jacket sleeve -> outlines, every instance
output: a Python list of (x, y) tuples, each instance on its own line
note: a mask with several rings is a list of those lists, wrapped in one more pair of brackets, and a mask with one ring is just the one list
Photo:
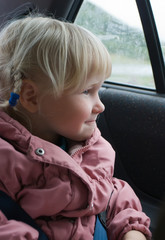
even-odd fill
[(112, 240), (122, 240), (124, 234), (131, 230), (136, 230), (141, 232), (148, 238), (146, 239), (151, 239), (151, 233), (149, 229), (150, 221), (150, 219), (146, 216), (144, 212), (142, 212), (142, 208), (139, 200), (130, 186), (124, 181), (114, 178), (113, 179), (114, 190), (113, 192), (109, 203), (107, 217), (107, 228), (108, 238)]
[(30, 226), (22, 222), (17, 221), (13, 220), (8, 220), (2, 212), (0, 210), (0, 240), (37, 240), (39, 235), (37, 230), (36, 230)]

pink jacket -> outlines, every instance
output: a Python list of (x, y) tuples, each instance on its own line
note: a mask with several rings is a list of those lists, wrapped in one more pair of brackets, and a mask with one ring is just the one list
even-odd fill
[[(75, 146), (70, 149), (70, 155), (57, 146), (32, 135), (20, 123), (9, 117), (5, 112), (0, 112), (0, 190), (4, 191), (16, 201), (31, 216), (47, 235), (50, 240), (93, 240), (96, 215), (106, 209), (111, 193), (113, 193), (108, 206), (107, 225), (108, 238), (112, 240), (120, 240), (126, 232), (132, 229), (140, 230), (150, 239), (151, 234), (148, 228), (150, 223), (149, 218), (142, 212), (140, 203), (133, 191), (126, 182), (113, 178), (114, 162), (115, 154), (110, 144), (100, 136), (100, 131), (96, 129), (91, 139), (87, 140), (85, 146)], [(24, 223), (13, 220), (8, 220), (0, 210), (0, 240), (37, 240), (39, 232)]]

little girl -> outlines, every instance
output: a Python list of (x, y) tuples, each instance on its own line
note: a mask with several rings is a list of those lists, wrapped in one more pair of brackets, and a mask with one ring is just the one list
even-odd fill
[[(143, 240), (152, 238), (149, 229), (150, 220), (142, 211), (140, 203), (134, 192), (126, 182), (113, 177), (115, 153), (110, 144), (100, 136), (100, 132), (97, 128), (96, 121), (99, 114), (104, 111), (104, 106), (99, 98), (98, 91), (105, 79), (111, 75), (111, 64), (110, 57), (105, 47), (96, 37), (86, 30), (73, 24), (38, 15), (32, 15), (18, 20), (14, 20), (3, 28), (0, 34), (0, 125), (0, 189), (18, 203), (36, 222), (50, 240), (92, 240), (95, 230), (96, 216), (107, 209), (107, 215), (106, 219), (108, 240)], [(38, 239), (38, 231), (24, 222), (8, 219), (1, 209), (0, 214), (0, 240), (34, 240)]]

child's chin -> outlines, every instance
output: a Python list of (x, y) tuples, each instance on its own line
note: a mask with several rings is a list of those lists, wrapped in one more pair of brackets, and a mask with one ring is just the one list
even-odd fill
[(87, 133), (82, 136), (81, 135), (81, 140), (78, 141), (85, 141), (91, 138), (93, 134), (94, 130), (94, 128), (92, 131), (88, 131), (88, 133)]

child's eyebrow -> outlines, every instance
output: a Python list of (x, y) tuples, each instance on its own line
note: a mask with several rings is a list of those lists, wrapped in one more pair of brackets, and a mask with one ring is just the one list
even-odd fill
[(89, 82), (89, 85), (87, 84), (88, 87), (92, 87), (101, 86), (103, 83), (103, 81), (98, 81), (90, 84)]
[(103, 83), (102, 81), (100, 82), (101, 81), (97, 82), (91, 85), (93, 87), (99, 87), (100, 88)]
[(85, 85), (87, 86), (84, 88), (89, 89), (96, 88), (100, 88), (101, 84), (99, 83), (96, 83), (94, 84)]

